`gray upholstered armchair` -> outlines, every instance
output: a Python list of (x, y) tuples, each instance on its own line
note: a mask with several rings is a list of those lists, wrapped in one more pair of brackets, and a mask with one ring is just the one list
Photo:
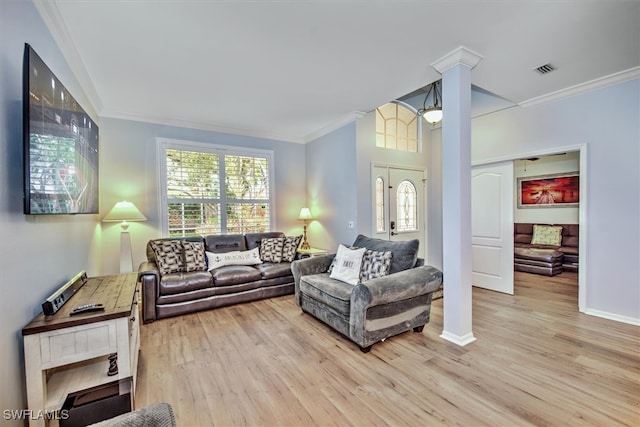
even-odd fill
[(352, 246), (378, 252), (392, 251), (390, 270), (387, 275), (362, 281), (354, 285), (331, 278), (328, 271), (334, 258), (334, 254), (320, 256), (294, 261), (291, 265), (295, 283), (295, 301), (302, 309), (325, 323), (355, 342), (363, 352), (368, 352), (373, 344), (390, 337), (412, 329), (416, 332), (421, 332), (425, 324), (429, 323), (432, 293), (440, 288), (442, 281), (442, 272), (434, 267), (424, 265), (424, 260), (417, 257), (418, 241), (394, 242), (366, 237), (360, 234)]

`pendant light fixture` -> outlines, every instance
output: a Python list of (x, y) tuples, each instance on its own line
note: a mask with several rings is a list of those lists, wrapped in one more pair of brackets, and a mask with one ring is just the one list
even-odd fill
[[(425, 120), (433, 125), (441, 121), (443, 116), (442, 108), (440, 104), (441, 94), (438, 87), (439, 85), (439, 81), (435, 81), (430, 85), (427, 93), (424, 100), (422, 108), (418, 110), (418, 115), (424, 117)], [(433, 104), (427, 108), (427, 101), (432, 93)]]

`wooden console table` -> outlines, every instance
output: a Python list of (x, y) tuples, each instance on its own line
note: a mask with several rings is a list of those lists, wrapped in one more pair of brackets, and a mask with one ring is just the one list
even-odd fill
[[(140, 348), (138, 307), (139, 291), (136, 272), (135, 273), (89, 278), (87, 282), (55, 315), (46, 316), (42, 313), (36, 317), (23, 329), (27, 396), (28, 409), (34, 414), (54, 414), (59, 412), (68, 394), (120, 380), (120, 384), (128, 384), (129, 390), (120, 390), (120, 394), (130, 393), (133, 407), (139, 348)], [(70, 316), (72, 308), (90, 303), (102, 303), (106, 310)], [(109, 365), (108, 354), (117, 353), (118, 375), (107, 376)], [(45, 426), (46, 416), (31, 417), (29, 426)]]

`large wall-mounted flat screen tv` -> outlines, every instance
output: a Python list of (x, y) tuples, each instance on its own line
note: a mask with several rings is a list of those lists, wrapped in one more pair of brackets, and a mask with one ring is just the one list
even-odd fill
[(99, 148), (98, 127), (33, 49), (29, 44), (25, 44), (23, 66), (24, 195), (24, 213), (32, 215), (47, 214), (94, 214), (99, 212)]

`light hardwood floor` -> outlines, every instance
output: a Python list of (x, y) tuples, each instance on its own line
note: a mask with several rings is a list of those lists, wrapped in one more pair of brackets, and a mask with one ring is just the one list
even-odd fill
[(431, 426), (436, 425), (495, 426), (640, 426), (640, 327), (577, 313), (577, 275), (567, 272), (553, 278), (516, 272), (515, 296), (473, 288), (473, 332), (477, 340), (463, 348), (441, 339), (443, 299), (433, 302), (431, 321), (420, 334), (409, 332), (374, 345), (370, 354), (361, 353), (356, 345), (307, 314), (302, 314), (291, 295), (158, 321), (141, 327), (142, 348), (137, 383), (136, 407), (166, 400), (173, 406), (179, 426)]

